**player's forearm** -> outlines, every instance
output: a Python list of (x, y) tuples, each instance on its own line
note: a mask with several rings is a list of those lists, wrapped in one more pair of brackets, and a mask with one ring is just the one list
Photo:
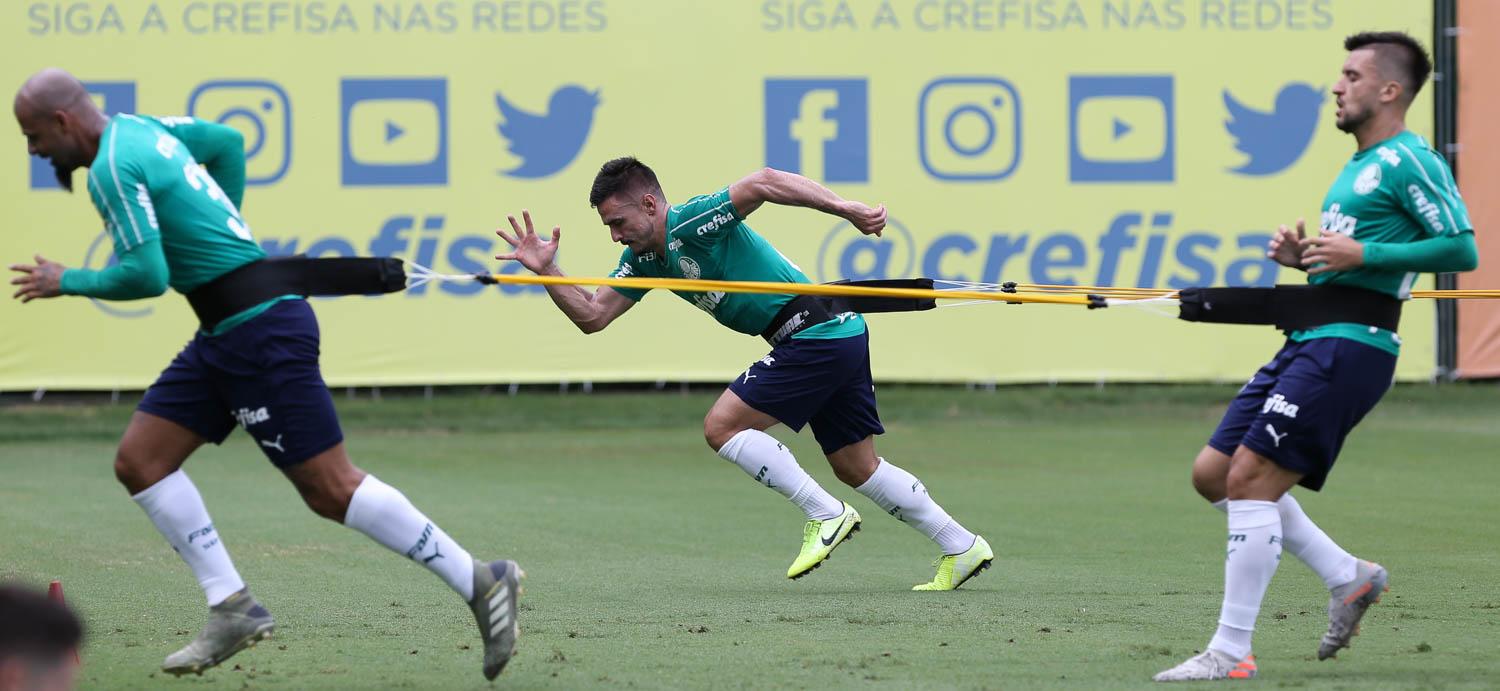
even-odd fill
[(1477, 267), (1478, 255), (1473, 233), (1466, 232), (1407, 243), (1365, 243), (1363, 250), (1363, 265), (1373, 268), (1394, 271), (1406, 271), (1426, 273), (1438, 273), (1470, 271)]
[(159, 296), (166, 291), (168, 283), (168, 270), (159, 242), (152, 241), (137, 247), (126, 253), (117, 264), (101, 270), (79, 269), (68, 269), (62, 274), (59, 290), (65, 295), (78, 295), (110, 300), (132, 300)]
[[(582, 331), (587, 334), (602, 330), (607, 323), (602, 317), (602, 310), (595, 300), (598, 292), (590, 292), (577, 285), (546, 285), (545, 289), (556, 306)], [(538, 274), (561, 277), (565, 275), (554, 265)]]

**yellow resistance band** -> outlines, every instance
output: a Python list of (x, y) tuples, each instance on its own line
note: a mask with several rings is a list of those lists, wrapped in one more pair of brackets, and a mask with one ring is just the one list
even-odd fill
[(1103, 306), (1102, 302), (1090, 300), (1087, 294), (1008, 293), (970, 290), (944, 290), (874, 287), (837, 284), (809, 284), (774, 282), (730, 281), (658, 278), (584, 278), (511, 274), (495, 274), (480, 279), (487, 283), (556, 285), (589, 285), (644, 289), (660, 289), (697, 292), (725, 292), (830, 296), (984, 300), (997, 302), (1088, 305)]
[[(546, 285), (589, 285), (628, 288), (675, 290), (697, 292), (725, 292), (833, 296), (971, 300), (1016, 303), (1031, 303), (1105, 306), (1101, 300), (1090, 298), (1145, 299), (1176, 297), (1176, 290), (1102, 286), (1075, 286), (1036, 284), (1012, 284), (1017, 291), (1013, 293), (962, 289), (950, 290), (875, 287), (841, 284), (815, 284), (658, 278), (604, 278), (540, 276), (513, 274), (493, 274), (479, 279), (487, 283)], [(1500, 299), (1500, 290), (1431, 290), (1413, 291), (1410, 297), (1418, 299)]]

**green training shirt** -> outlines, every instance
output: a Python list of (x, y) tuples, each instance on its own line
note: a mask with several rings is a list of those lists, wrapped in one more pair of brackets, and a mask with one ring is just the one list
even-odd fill
[[(253, 238), (238, 209), (244, 187), (244, 163), (241, 138), (232, 128), (187, 117), (160, 118), (121, 114), (112, 117), (101, 136), (98, 154), (89, 169), (88, 190), (121, 262), (115, 269), (153, 263), (132, 261), (132, 252), (159, 253), (165, 258), (166, 284), (183, 295), (237, 268), (267, 256)], [(115, 296), (98, 287), (107, 270), (70, 269), (63, 275), (63, 292), (109, 298)], [(217, 325), (213, 334), (223, 333), (265, 311), (282, 296), (239, 313)]]
[[(1473, 232), (1469, 216), (1451, 172), (1444, 159), (1418, 135), (1405, 131), (1356, 153), (1339, 174), (1323, 200), (1320, 230), (1344, 233), (1365, 244), (1366, 265), (1347, 271), (1334, 271), (1310, 275), (1307, 282), (1314, 285), (1342, 285), (1363, 288), (1406, 300), (1419, 273), (1372, 267), (1371, 256), (1377, 245), (1407, 243)], [(1396, 333), (1362, 324), (1336, 323), (1290, 333), (1291, 340), (1300, 342), (1317, 338), (1340, 337), (1358, 341), (1398, 355), (1400, 340)]]
[[(669, 207), (666, 218), (666, 254), (651, 252), (638, 256), (628, 247), (622, 255), (620, 264), (610, 275), (614, 277), (641, 277), (800, 283), (811, 283), (804, 272), (749, 227), (732, 203), (727, 187), (713, 194), (696, 196), (681, 204)], [(783, 306), (793, 299), (791, 294), (767, 294), (673, 291), (678, 296), (713, 316), (718, 322), (740, 333), (760, 335)], [(806, 328), (792, 337), (798, 339), (832, 339), (860, 335), (866, 328), (859, 313), (846, 312), (824, 323)], [(649, 290), (615, 287), (616, 292), (638, 302)]]

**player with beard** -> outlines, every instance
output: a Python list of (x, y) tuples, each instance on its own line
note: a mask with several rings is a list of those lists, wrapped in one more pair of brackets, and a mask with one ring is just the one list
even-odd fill
[[(1250, 641), (1263, 598), (1284, 548), (1313, 569), (1330, 589), (1329, 626), (1316, 653), (1321, 661), (1347, 647), (1365, 613), (1386, 587), (1389, 574), (1380, 565), (1353, 557), (1315, 525), (1288, 491), (1296, 485), (1320, 491), (1350, 430), (1377, 404), (1392, 382), (1401, 340), (1395, 332), (1369, 324), (1338, 322), (1292, 331), (1280, 352), (1254, 375), (1230, 404), (1218, 428), (1192, 465), (1194, 489), (1229, 517), (1224, 594), (1218, 628), (1204, 652), (1154, 677), (1158, 682), (1247, 678), (1257, 674)], [(1432, 69), (1430, 57), (1418, 42), (1401, 32), (1370, 32), (1347, 37), (1344, 46), (1349, 52), (1335, 87), (1338, 129), (1354, 136), (1357, 150), (1324, 197), (1319, 235), (1307, 238), (1300, 219), (1295, 232), (1283, 225), (1273, 237), (1267, 255), (1282, 265), (1306, 270), (1311, 285), (1353, 287), (1405, 301), (1420, 273), (1469, 271), (1477, 267), (1477, 252), (1470, 218), (1447, 163), (1421, 137), (1407, 129), (1404, 117)]]

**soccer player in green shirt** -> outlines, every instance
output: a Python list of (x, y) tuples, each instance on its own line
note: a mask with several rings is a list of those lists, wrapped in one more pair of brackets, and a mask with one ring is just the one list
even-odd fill
[[(1228, 515), (1229, 536), (1224, 597), (1217, 632), (1202, 653), (1154, 677), (1158, 682), (1244, 678), (1256, 675), (1250, 641), (1261, 602), (1284, 548), (1312, 568), (1330, 589), (1329, 628), (1319, 644), (1318, 659), (1328, 659), (1347, 646), (1365, 612), (1385, 588), (1389, 576), (1382, 566), (1350, 556), (1311, 521), (1288, 491), (1297, 484), (1314, 491), (1321, 489), (1347, 435), (1390, 387), (1401, 342), (1395, 332), (1363, 323), (1331, 323), (1290, 333), (1283, 349), (1240, 390), (1210, 441), (1194, 461), (1192, 476), (1196, 491)], [(1306, 238), (1301, 220), (1295, 232), (1282, 225), (1271, 241), (1267, 255), (1285, 266), (1307, 270), (1309, 284), (1349, 286), (1405, 300), (1419, 273), (1469, 271), (1478, 265), (1472, 225), (1448, 165), (1422, 138), (1406, 129), (1405, 114), (1431, 71), (1431, 61), (1421, 44), (1402, 32), (1354, 34), (1344, 41), (1348, 55), (1334, 89), (1337, 127), (1356, 138), (1357, 151), (1335, 180), (1323, 202), (1319, 236)]]
[[(861, 525), (857, 510), (827, 492), (801, 468), (789, 450), (763, 430), (782, 423), (796, 432), (809, 423), (837, 478), (937, 543), (942, 552), (935, 577), (913, 590), (952, 590), (992, 562), (993, 553), (985, 540), (964, 528), (931, 498), (922, 483), (908, 472), (876, 455), (872, 436), (882, 432), (871, 379), (867, 325), (859, 313), (829, 309), (823, 301), (778, 294), (673, 291), (733, 331), (766, 338), (773, 350), (736, 377), (705, 417), (704, 432), (708, 445), (755, 480), (787, 497), (807, 518), (800, 552), (786, 573), (795, 580), (817, 567)], [(760, 170), (716, 192), (669, 205), (653, 170), (633, 157), (608, 161), (595, 178), (590, 197), (612, 239), (626, 247), (613, 276), (809, 283), (807, 276), (744, 222), (763, 203), (808, 207), (843, 218), (864, 234), (879, 235), (885, 225), (886, 209), (843, 199), (829, 189), (800, 175), (769, 169)], [(607, 287), (591, 292), (576, 286), (548, 286), (547, 291), (557, 306), (586, 334), (602, 330), (638, 302), (648, 290)], [(536, 274), (562, 276), (554, 260), (561, 229), (554, 228), (550, 240), (537, 236), (528, 211), (523, 226), (510, 216), (513, 235), (497, 231), (515, 250), (496, 258), (518, 261)]]
[[(319, 327), (311, 307), (299, 295), (281, 295), (245, 308), (198, 332), (145, 394), (121, 439), (114, 465), (117, 478), (195, 574), (208, 599), (209, 621), (197, 638), (165, 659), (163, 670), (176, 674), (204, 671), (272, 633), (274, 619), (245, 586), (209, 516), (201, 496), (180, 466), (204, 442), (221, 443), (238, 423), (293, 484), (313, 511), (361, 532), (434, 572), (470, 604), (485, 646), (483, 673), (492, 680), (514, 653), (519, 569), (513, 561), (477, 562), (400, 492), (350, 463), (330, 394), (319, 372)], [(245, 177), (243, 139), (235, 129), (190, 118), (155, 118), (127, 114), (105, 117), (76, 78), (60, 69), (47, 69), (31, 77), (17, 93), (13, 107), (31, 153), (50, 160), (62, 185), (71, 191), (73, 170), (88, 167), (88, 191), (112, 240), (118, 263), (99, 271), (66, 267), (38, 256), (34, 265), (13, 265), (15, 296), (24, 302), (70, 294), (122, 301), (158, 296), (169, 286), (188, 296), (266, 257), (240, 213)]]

